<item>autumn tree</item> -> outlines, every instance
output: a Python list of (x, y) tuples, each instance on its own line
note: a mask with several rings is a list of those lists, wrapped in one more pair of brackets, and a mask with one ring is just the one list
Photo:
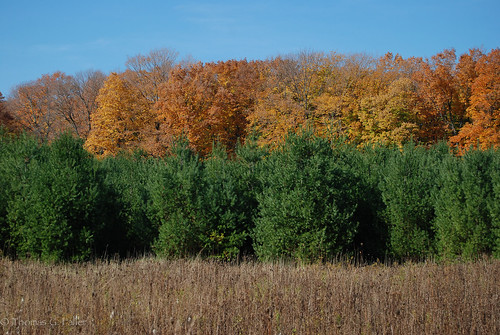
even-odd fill
[(57, 132), (63, 131), (69, 127), (79, 138), (81, 134), (82, 116), (74, 96), (75, 84), (73, 78), (62, 73), (56, 73), (45, 82), (50, 106), (52, 108), (55, 115), (57, 128), (56, 129)]
[(359, 119), (362, 127), (361, 142), (377, 142), (387, 144), (393, 143), (400, 145), (414, 136), (417, 132), (417, 107), (415, 90), (415, 86), (409, 78), (402, 77), (392, 82), (386, 90), (375, 96), (364, 97), (361, 101), (361, 108), (359, 114)]
[(167, 81), (178, 57), (178, 53), (176, 51), (168, 49), (155, 49), (145, 55), (139, 54), (133, 57), (129, 57), (126, 63), (127, 69), (124, 75), (127, 80), (138, 90), (144, 99), (152, 104), (152, 105), (158, 101), (159, 97), (159, 89), (161, 85)]
[(264, 91), (260, 96), (254, 112), (249, 115), (250, 128), (260, 134), (260, 143), (275, 144), (284, 139), (287, 133), (296, 131), (300, 128), (306, 126), (316, 126), (317, 121), (316, 112), (318, 105), (317, 99), (325, 90), (329, 80), (330, 68), (324, 53), (305, 51), (278, 57), (265, 62), (261, 72), (265, 80)]
[(142, 130), (149, 127), (153, 121), (154, 117), (149, 107), (139, 95), (138, 91), (133, 89), (128, 82), (123, 79), (122, 75), (116, 73), (112, 73), (105, 82), (97, 98), (98, 105), (98, 109), (91, 117), (91, 130), (85, 144), (86, 149), (98, 155), (104, 155), (115, 154), (121, 150), (129, 150), (140, 147), (143, 136)]
[[(155, 104), (159, 101), (160, 87), (167, 82), (173, 69), (178, 62), (178, 53), (171, 49), (164, 48), (153, 50), (146, 54), (139, 54), (133, 57), (128, 58), (126, 64), (127, 69), (122, 75), (123, 79), (127, 81), (129, 87), (137, 92), (137, 97), (142, 100), (141, 104), (147, 105), (153, 114)], [(159, 142), (159, 122), (153, 122), (148, 128), (142, 129), (142, 145), (148, 152), (156, 154), (162, 154), (163, 149)]]
[(328, 55), (303, 52), (292, 57), (275, 59), (266, 63), (266, 92), (259, 101), (254, 112), (249, 117), (250, 125), (261, 134), (263, 143), (278, 143), (289, 131), (294, 132), (305, 125), (312, 127), (316, 134), (325, 137), (346, 137), (355, 142), (374, 141), (394, 142), (400, 143), (415, 133), (416, 126), (415, 121), (415, 85), (408, 78), (416, 70), (415, 61), (406, 61), (401, 56), (388, 53), (379, 60), (365, 54), (345, 55), (334, 53)]
[(477, 63), (484, 55), (482, 51), (478, 49), (470, 49), (469, 52), (460, 56), (456, 69), (455, 79), (457, 83), (458, 89), (459, 98), (465, 109), (468, 109), (470, 106), (470, 101), (472, 93), (472, 87), (478, 75), (477, 70)]
[(359, 98), (360, 104), (357, 114), (358, 122), (359, 138), (362, 143), (369, 142), (391, 143), (400, 145), (404, 142), (417, 137), (418, 123), (417, 87), (411, 76), (418, 68), (414, 59), (405, 60), (397, 54), (388, 53), (376, 60), (373, 71), (366, 75), (363, 85), (363, 95)]
[(49, 75), (44, 75), (38, 80), (19, 85), (14, 91), (11, 106), (13, 115), (20, 127), (30, 132), (40, 140), (45, 141), (53, 139), (62, 128), (61, 119), (57, 114), (56, 109), (57, 98), (55, 99), (54, 85), (57, 80), (66, 80), (66, 76), (59, 72)]
[[(378, 58), (365, 54), (342, 54), (305, 51), (276, 57), (262, 62), (233, 61), (204, 64), (178, 61), (178, 53), (169, 49), (159, 49), (129, 58), (126, 63), (126, 71), (114, 77), (114, 84), (101, 92), (106, 76), (100, 71), (82, 72), (72, 76), (57, 72), (18, 86), (13, 92), (0, 116), (5, 124), (10, 122), (32, 133), (43, 141), (50, 141), (62, 131), (69, 131), (84, 139), (95, 133), (89, 142), (97, 152), (113, 153), (119, 148), (140, 147), (155, 155), (163, 155), (174, 137), (185, 135), (197, 151), (205, 155), (211, 150), (213, 142), (219, 140), (231, 151), (250, 131), (259, 135), (259, 144), (276, 145), (290, 132), (296, 132), (303, 127), (312, 128), (316, 135), (328, 138), (341, 137), (358, 144), (375, 141), (400, 144), (411, 137), (422, 143), (430, 144), (444, 139), (463, 148), (477, 144), (481, 147), (495, 146), (498, 141), (497, 112), (497, 49), (487, 54), (478, 49), (472, 49), (458, 58), (454, 49), (443, 51), (427, 59), (413, 57), (406, 59), (397, 54), (388, 53)], [(117, 142), (118, 135), (105, 135), (101, 141), (95, 135), (104, 130), (92, 130), (102, 116), (92, 117), (113, 109), (120, 122), (127, 119), (132, 123), (123, 128), (124, 137)], [(98, 146), (113, 138), (113, 145)], [(119, 105), (113, 106), (105, 101), (114, 101)], [(104, 107), (98, 110), (98, 99)]]
[(281, 59), (277, 59), (264, 62), (262, 68), (262, 75), (264, 79), (263, 94), (259, 95), (254, 109), (248, 116), (249, 123), (248, 127), (253, 132), (259, 133), (259, 142), (262, 144), (270, 144), (275, 145), (282, 141), (288, 132), (297, 130), (300, 126), (305, 124), (306, 120), (306, 111), (300, 103), (298, 96), (293, 94), (284, 82), (285, 76), (280, 70), (280, 63), (288, 62)]
[(14, 129), (14, 119), (8, 110), (7, 105), (5, 98), (1, 92), (0, 93), (0, 128), (4, 127), (9, 131), (13, 131)]
[(71, 89), (72, 97), (74, 100), (74, 108), (68, 116), (70, 120), (74, 120), (75, 131), (81, 138), (86, 139), (91, 129), (91, 117), (97, 110), (97, 98), (100, 90), (106, 80), (106, 76), (102, 71), (89, 70), (78, 73), (72, 77)]
[(313, 103), (314, 97), (318, 95), (322, 89), (324, 82), (320, 72), (323, 68), (325, 58), (322, 53), (303, 51), (298, 53), (280, 57), (275, 60), (276, 66), (274, 75), (275, 87), (285, 95), (289, 95), (293, 101), (297, 102), (305, 111), (307, 119), (310, 113), (315, 107)]
[(359, 115), (361, 99), (366, 95), (379, 93), (377, 92), (373, 93), (373, 89), (377, 85), (373, 85), (371, 79), (375, 64), (375, 59), (367, 54), (357, 54), (345, 55), (332, 53), (328, 58), (326, 63), (328, 76), (328, 80), (325, 88), (319, 96), (315, 99), (316, 109), (315, 113), (316, 119), (316, 123), (322, 131), (323, 134), (328, 137), (345, 137), (357, 142), (360, 137), (362, 126), (359, 120)]
[(247, 116), (254, 106), (256, 88), (259, 82), (259, 76), (256, 70), (257, 64), (253, 62), (231, 60), (224, 62), (202, 64), (198, 63), (187, 67), (179, 66), (172, 72), (171, 76), (160, 92), (160, 98), (157, 104), (158, 120), (160, 127), (161, 141), (166, 147), (172, 137), (186, 136), (193, 148), (202, 155), (206, 155), (211, 151), (213, 143), (218, 141), (230, 151), (234, 150), (238, 141), (245, 139), (247, 128)]
[(469, 82), (470, 92), (470, 103), (467, 109), (467, 115), (471, 121), (464, 125), (459, 134), (451, 138), (450, 142), (459, 144), (464, 147), (473, 146), (477, 146), (481, 148), (496, 147), (500, 146), (500, 49), (494, 49), (487, 54), (482, 56), (474, 62), (476, 66), (470, 67), (469, 71), (474, 71), (477, 77), (471, 76), (474, 80)]
[(387, 143), (401, 143), (408, 140), (416, 135), (415, 131), (420, 124), (417, 94), (418, 86), (413, 78), (414, 74), (421, 70), (422, 59), (412, 57), (405, 59), (398, 54), (393, 54), (389, 52), (382, 57), (376, 58), (363, 54), (349, 56), (347, 62), (342, 64), (339, 78), (342, 85), (340, 90), (343, 103), (342, 121), (346, 130), (347, 137), (352, 141), (362, 144), (367, 141), (381, 141)]
[(420, 103), (420, 113), (421, 117), (419, 137), (423, 142), (435, 142), (441, 139), (447, 139), (451, 136), (457, 135), (460, 129), (464, 124), (466, 120), (465, 107), (463, 102), (460, 98), (458, 85), (456, 79), (456, 54), (454, 49), (446, 50), (433, 56), (422, 64), (421, 70), (415, 73), (413, 77), (417, 84)]
[(95, 100), (98, 91), (104, 80), (104, 75), (100, 72), (90, 72), (77, 74), (74, 78), (61, 72), (50, 73), (34, 81), (20, 85), (15, 90), (9, 105), (13, 116), (20, 127), (32, 133), (43, 141), (54, 139), (60, 132), (69, 131), (79, 137), (85, 138), (90, 130), (90, 115), (97, 109)]

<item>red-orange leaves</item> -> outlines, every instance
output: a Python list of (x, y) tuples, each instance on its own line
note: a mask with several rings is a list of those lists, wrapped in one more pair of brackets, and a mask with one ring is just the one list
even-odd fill
[(470, 118), (471, 122), (466, 124), (461, 130), (458, 135), (450, 139), (452, 143), (458, 143), (463, 146), (477, 146), (481, 148), (496, 147), (500, 146), (500, 49), (494, 49), (489, 54), (481, 57), (477, 62), (475, 66), (475, 71), (477, 75), (471, 86), (471, 90), (470, 105), (467, 109), (467, 114)]
[(11, 102), (10, 107), (17, 122), (20, 128), (27, 130), (43, 141), (52, 140), (61, 131), (69, 128), (61, 112), (68, 110), (72, 110), (72, 102), (65, 93), (63, 88), (68, 86), (71, 79), (63, 73), (57, 72), (51, 75), (44, 75), (35, 81), (19, 85), (14, 92), (14, 96)]
[(14, 129), (14, 119), (10, 113), (8, 112), (3, 94), (0, 91), (0, 128), (5, 127), (7, 131), (13, 131)]
[(425, 142), (436, 142), (441, 139), (446, 139), (450, 136), (456, 135), (465, 121), (465, 108), (459, 96), (459, 91), (457, 83), (455, 79), (456, 69), (456, 57), (455, 50), (446, 50), (434, 56), (429, 60), (423, 63), (421, 69), (414, 74), (414, 78), (417, 84), (420, 101), (420, 115), (421, 121), (419, 138)]
[(214, 142), (219, 141), (230, 151), (234, 149), (239, 139), (243, 140), (246, 134), (247, 116), (254, 105), (256, 88), (259, 81), (258, 71), (256, 70), (257, 64), (253, 62), (231, 60), (224, 62), (203, 64), (199, 63), (185, 68), (177, 67), (172, 73), (167, 83), (163, 85), (157, 105), (158, 119), (160, 126), (160, 138), (165, 144), (173, 137), (186, 136), (194, 149), (204, 156), (211, 151)]
[(35, 81), (19, 85), (15, 90), (9, 102), (9, 111), (19, 128), (29, 131), (38, 138), (43, 141), (55, 139), (61, 131), (71, 131), (77, 136), (85, 138), (90, 130), (90, 115), (96, 110), (95, 101), (96, 95), (104, 80), (104, 73), (90, 71), (85, 73), (79, 73), (75, 77), (59, 72), (43, 76)]

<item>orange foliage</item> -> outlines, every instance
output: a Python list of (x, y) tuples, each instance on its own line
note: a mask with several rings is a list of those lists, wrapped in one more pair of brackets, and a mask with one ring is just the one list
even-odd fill
[(265, 82), (265, 89), (259, 100), (254, 112), (249, 117), (250, 127), (260, 135), (260, 142), (269, 145), (274, 145), (283, 139), (288, 132), (295, 132), (303, 127), (312, 127), (316, 133), (322, 136), (329, 136), (343, 134), (351, 124), (347, 119), (351, 117), (354, 106), (354, 100), (351, 94), (357, 87), (358, 81), (362, 75), (358, 71), (365, 65), (357, 62), (356, 56), (347, 58), (334, 53), (327, 56), (320, 53), (302, 52), (296, 55), (289, 55), (285, 57), (279, 57), (266, 63), (264, 74)]
[(261, 95), (260, 93), (254, 109), (248, 116), (248, 128), (259, 135), (259, 142), (262, 144), (276, 144), (284, 138), (289, 131), (295, 131), (306, 122), (307, 116), (307, 111), (306, 107), (310, 98), (307, 89), (301, 90), (300, 88), (299, 78), (289, 78), (293, 69), (292, 60), (279, 58), (264, 63), (261, 69), (263, 81), (263, 90)]
[(176, 65), (177, 53), (166, 48), (128, 59), (125, 73), (110, 75), (102, 89), (105, 76), (98, 71), (69, 76), (58, 72), (19, 86), (0, 112), (1, 123), (12, 122), (43, 140), (52, 140), (60, 131), (69, 130), (87, 140), (86, 148), (98, 154), (113, 154), (122, 149), (141, 148), (154, 155), (163, 155), (175, 137), (186, 136), (193, 148), (203, 155), (208, 155), (215, 141), (219, 141), (231, 152), (251, 131), (259, 135), (258, 143), (272, 146), (282, 141), (289, 132), (295, 132), (304, 127), (310, 128), (318, 135), (329, 138), (342, 137), (359, 144), (374, 142), (401, 144), (411, 138), (425, 144), (446, 140), (462, 148), (473, 146), (484, 148), (500, 145), (499, 95), (500, 91), (499, 48), (486, 54), (475, 48), (457, 58), (455, 50), (445, 50), (428, 59), (416, 58), (403, 59), (400, 55), (388, 53), (378, 59), (364, 54), (343, 55), (336, 53), (327, 54), (305, 51), (260, 62), (234, 61), (202, 64), (184, 63)]
[(28, 130), (41, 140), (45, 141), (53, 139), (59, 132), (70, 127), (64, 120), (63, 115), (59, 113), (67, 108), (71, 108), (71, 103), (60, 89), (60, 87), (66, 85), (70, 78), (61, 72), (57, 72), (51, 75), (44, 75), (38, 80), (18, 86), (10, 106), (17, 123), (19, 124), (20, 128)]
[(361, 99), (364, 97), (377, 94), (379, 90), (378, 80), (374, 76), (374, 70), (375, 60), (371, 57), (365, 54), (355, 54), (347, 56), (332, 54), (328, 61), (328, 77), (327, 84), (321, 95), (315, 99), (317, 106), (315, 111), (316, 119), (315, 126), (318, 133), (329, 137), (342, 136), (354, 141), (359, 141), (361, 137), (363, 127), (359, 115), (361, 108)]
[(457, 134), (459, 130), (466, 121), (465, 107), (459, 95), (459, 91), (456, 79), (456, 57), (455, 50), (451, 49), (437, 54), (427, 61), (422, 63), (420, 71), (415, 72), (413, 77), (417, 84), (420, 103), (420, 125), (419, 137), (421, 141), (433, 143)]
[(470, 85), (471, 94), (469, 107), (467, 109), (467, 114), (470, 118), (471, 122), (468, 123), (461, 129), (459, 134), (449, 140), (453, 143), (457, 143), (463, 147), (473, 146), (477, 146), (481, 148), (496, 147), (500, 147), (500, 49), (496, 49), (491, 51), (488, 55), (482, 55), (476, 62), (474, 69), (477, 76)]
[(204, 64), (199, 63), (188, 67), (178, 67), (173, 71), (169, 80), (163, 85), (157, 105), (157, 109), (160, 134), (160, 140), (166, 147), (172, 137), (186, 136), (193, 148), (202, 155), (208, 154), (211, 150), (214, 142), (218, 141), (231, 151), (235, 148), (238, 141), (243, 141), (246, 135), (247, 117), (254, 106), (256, 95), (256, 88), (259, 84), (259, 77), (257, 69), (258, 63), (252, 62), (231, 60), (226, 62)]
[(61, 72), (56, 72), (50, 75), (44, 75), (35, 81), (20, 85), (15, 89), (13, 98), (9, 102), (9, 110), (19, 128), (29, 131), (43, 141), (54, 139), (61, 131), (70, 131), (80, 137), (85, 138), (90, 130), (90, 115), (95, 111), (95, 98), (104, 78), (103, 73), (91, 71), (87, 73), (80, 73), (75, 77), (69, 76)]
[(10, 113), (8, 111), (6, 105), (5, 98), (1, 92), (0, 93), (0, 128), (4, 126), (7, 131), (12, 132), (15, 130), (14, 123), (14, 119)]

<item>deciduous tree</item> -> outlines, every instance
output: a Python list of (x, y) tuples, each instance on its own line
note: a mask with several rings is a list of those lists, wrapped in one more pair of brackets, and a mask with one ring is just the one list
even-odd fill
[(362, 130), (362, 126), (359, 120), (359, 115), (361, 98), (370, 94), (376, 94), (372, 92), (374, 86), (371, 82), (371, 78), (374, 70), (375, 63), (375, 59), (365, 54), (357, 54), (347, 55), (331, 54), (328, 60), (328, 81), (326, 87), (322, 92), (315, 100), (316, 108), (315, 112), (316, 122), (316, 128), (324, 129), (320, 131), (327, 136), (332, 137), (345, 137), (355, 141), (359, 141)]
[(20, 85), (14, 90), (11, 107), (16, 121), (22, 129), (29, 131), (42, 141), (46, 141), (54, 138), (60, 128), (60, 119), (57, 115), (55, 105), (55, 101), (52, 88), (52, 82), (62, 77), (62, 73), (56, 73), (52, 75), (44, 75), (41, 79)]
[(71, 86), (75, 109), (73, 113), (75, 119), (78, 131), (78, 135), (84, 139), (86, 139), (91, 129), (91, 117), (97, 110), (97, 99), (100, 90), (106, 79), (106, 75), (100, 71), (89, 70), (87, 71), (77, 73), (72, 79), (72, 84)]
[(69, 76), (61, 72), (56, 72), (49, 75), (44, 75), (35, 81), (20, 85), (14, 91), (13, 97), (9, 105), (14, 118), (20, 127), (29, 131), (42, 140), (52, 140), (61, 132), (69, 130), (78, 137), (86, 138), (90, 129), (90, 116), (95, 110), (97, 92), (105, 78), (101, 72), (89, 72), (79, 74), (75, 77)]
[(482, 148), (495, 147), (500, 146), (500, 49), (494, 49), (487, 55), (480, 57), (476, 62), (474, 70), (478, 75), (470, 86), (471, 91), (470, 104), (467, 110), (467, 114), (470, 118), (471, 122), (467, 123), (461, 130), (459, 134), (449, 140), (453, 143), (458, 143), (466, 147), (471, 146), (478, 146)]
[(139, 54), (133, 57), (128, 58), (126, 64), (128, 71), (125, 72), (125, 77), (141, 94), (152, 105), (158, 101), (159, 97), (159, 89), (161, 85), (167, 81), (178, 57), (178, 53), (174, 50), (163, 48), (165, 49), (156, 49), (151, 51), (145, 55)]
[(422, 64), (421, 70), (414, 73), (414, 78), (418, 86), (418, 92), (420, 100), (420, 115), (421, 117), (419, 138), (425, 142), (436, 142), (442, 139), (447, 139), (451, 136), (456, 135), (466, 120), (465, 107), (459, 96), (459, 91), (456, 79), (456, 54), (454, 49), (449, 49), (437, 54)]
[(14, 119), (7, 109), (7, 105), (5, 99), (5, 98), (1, 92), (0, 93), (0, 127), (4, 127), (9, 131), (13, 131), (14, 129)]
[(244, 140), (246, 134), (247, 116), (254, 106), (255, 96), (255, 87), (258, 86), (259, 78), (256, 68), (257, 64), (253, 62), (231, 60), (224, 62), (203, 64), (199, 63), (188, 67), (177, 67), (173, 72), (168, 82), (163, 86), (157, 106), (161, 137), (162, 143), (168, 143), (168, 138), (184, 135), (188, 138), (191, 146), (198, 152), (205, 156), (211, 151), (213, 143), (217, 140), (231, 152), (239, 140)]
[(415, 87), (410, 79), (402, 77), (392, 82), (389, 86), (386, 92), (383, 92), (376, 96), (367, 97), (362, 99), (359, 117), (362, 127), (362, 133), (361, 138), (362, 142), (378, 142), (386, 144), (394, 143), (400, 145), (411, 138), (417, 133), (417, 107), (415, 93)]
[(154, 123), (154, 117), (149, 107), (139, 95), (139, 93), (134, 89), (124, 80), (120, 74), (112, 73), (105, 82), (103, 87), (100, 91), (97, 101), (99, 105), (98, 110), (91, 116), (91, 131), (85, 143), (85, 147), (90, 151), (99, 155), (104, 155), (115, 154), (121, 150), (129, 150), (140, 147), (140, 143), (144, 136), (142, 130), (148, 128), (153, 121)]
[(294, 132), (305, 126), (316, 126), (318, 122), (316, 111), (321, 102), (318, 98), (327, 88), (331, 73), (331, 67), (326, 56), (322, 53), (306, 51), (277, 57), (264, 63), (262, 74), (265, 81), (264, 94), (261, 94), (254, 112), (249, 115), (249, 127), (260, 135), (260, 143), (276, 145), (285, 138), (289, 132)]

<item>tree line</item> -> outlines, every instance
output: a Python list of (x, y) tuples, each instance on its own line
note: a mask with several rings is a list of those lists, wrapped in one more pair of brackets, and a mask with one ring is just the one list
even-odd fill
[(381, 57), (358, 54), (325, 53), (304, 51), (259, 61), (233, 60), (208, 63), (180, 60), (176, 52), (169, 49), (160, 49), (128, 58), (124, 72), (106, 75), (99, 71), (82, 72), (72, 76), (57, 71), (16, 87), (7, 100), (0, 99), (0, 122), (13, 132), (28, 131), (42, 141), (52, 141), (61, 131), (69, 131), (84, 140), (86, 149), (99, 156), (114, 155), (120, 151), (140, 149), (153, 156), (163, 156), (170, 150), (175, 138), (184, 135), (197, 153), (204, 156), (209, 154), (215, 141), (221, 142), (230, 153), (251, 134), (258, 134), (259, 145), (278, 145), (288, 134), (305, 126), (314, 129), (315, 134), (327, 139), (344, 138), (358, 145), (376, 142), (401, 145), (410, 140), (426, 145), (444, 141), (463, 150), (472, 146), (484, 149), (498, 146), (500, 142), (500, 50), (494, 49), (487, 52), (475, 48), (459, 56), (452, 48), (426, 59), (415, 57), (405, 58), (389, 53)]
[(303, 51), (262, 61), (233, 60), (210, 63), (179, 60), (176, 51), (163, 49), (129, 58), (124, 72), (107, 75), (99, 71), (82, 72), (72, 76), (57, 72), (17, 86), (7, 100), (0, 93), (0, 246), (2, 253), (16, 257), (32, 257), (50, 260), (83, 260), (102, 255), (155, 253), (167, 257), (198, 255), (228, 259), (250, 254), (262, 259), (290, 258), (304, 260), (328, 259), (338, 254), (362, 254), (368, 258), (474, 257), (484, 253), (499, 256), (500, 230), (500, 172), (498, 149), (500, 141), (500, 49), (484, 52), (475, 48), (460, 56), (448, 49), (428, 59), (387, 54), (378, 58), (362, 54), (349, 55)]
[(243, 256), (254, 256), (261, 260), (286, 259), (309, 261), (329, 260), (339, 255), (362, 255), (366, 259), (472, 258), (485, 254), (500, 257), (500, 152), (496, 149), (466, 151), (462, 155), (444, 142), (426, 147), (410, 142), (402, 146), (379, 145), (360, 147), (346, 140), (329, 140), (307, 129), (295, 133), (291, 132), (277, 146), (260, 146), (256, 136), (250, 136), (244, 144), (237, 144), (232, 152), (216, 143), (208, 155), (203, 156), (192, 147), (185, 136), (173, 141), (169, 155), (154, 157), (141, 149), (98, 158), (84, 149), (84, 141), (67, 132), (48, 142), (40, 142), (34, 135), (24, 134), (13, 136), (4, 131), (0, 139), (0, 248), (4, 255), (20, 258), (29, 257), (52, 261), (68, 260), (77, 261), (118, 254), (125, 256), (151, 253), (170, 258), (198, 256), (230, 260)]

